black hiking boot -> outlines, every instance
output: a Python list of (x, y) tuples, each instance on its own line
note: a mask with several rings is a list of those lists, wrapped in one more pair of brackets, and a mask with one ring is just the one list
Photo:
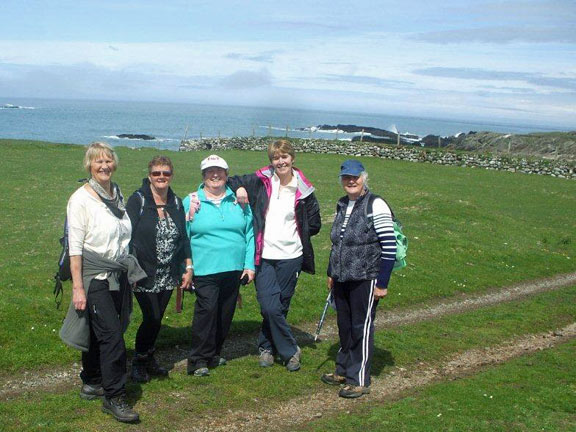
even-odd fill
[(155, 349), (153, 349), (148, 352), (148, 356), (146, 364), (146, 370), (149, 376), (162, 377), (168, 377), (169, 373), (168, 369), (161, 367), (156, 360), (154, 356)]
[(131, 376), (131, 381), (138, 383), (146, 383), (150, 381), (150, 377), (147, 370), (147, 366), (149, 359), (148, 354), (135, 353), (132, 363)]
[(98, 398), (102, 398), (104, 396), (104, 392), (103, 388), (101, 384), (83, 384), (80, 391), (80, 397), (85, 400), (93, 400)]
[(135, 411), (128, 405), (126, 401), (125, 396), (119, 396), (109, 399), (106, 396), (103, 400), (102, 411), (111, 415), (119, 422), (130, 423), (139, 422), (139, 414)]

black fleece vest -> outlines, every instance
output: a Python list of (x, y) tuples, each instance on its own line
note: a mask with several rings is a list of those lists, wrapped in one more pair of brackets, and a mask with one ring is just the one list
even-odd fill
[(370, 191), (357, 200), (353, 208), (345, 231), (341, 238), (341, 230), (349, 201), (347, 197), (340, 199), (337, 205), (337, 211), (331, 232), (332, 247), (330, 257), (331, 277), (340, 282), (377, 279), (381, 255), (381, 249), (377, 235), (372, 223), (367, 216), (368, 212), (366, 207), (369, 203)]

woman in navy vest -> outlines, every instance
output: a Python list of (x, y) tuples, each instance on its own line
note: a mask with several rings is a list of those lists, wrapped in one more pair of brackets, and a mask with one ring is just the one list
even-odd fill
[(332, 247), (328, 266), (328, 288), (332, 290), (337, 312), (337, 320), (341, 348), (337, 355), (335, 372), (324, 374), (320, 379), (325, 383), (331, 385), (345, 385), (340, 389), (339, 396), (346, 398), (356, 398), (369, 393), (371, 365), (374, 347), (374, 323), (376, 308), (379, 300), (387, 295), (388, 284), (395, 260), (396, 246), (391, 212), (385, 201), (370, 192), (367, 185), (368, 175), (360, 161), (356, 160), (347, 160), (341, 166), (339, 178), (346, 195), (338, 201), (336, 215), (331, 232)]

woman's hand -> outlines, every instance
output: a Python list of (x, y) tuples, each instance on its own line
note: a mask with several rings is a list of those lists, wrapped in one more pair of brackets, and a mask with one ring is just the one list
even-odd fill
[(329, 291), (333, 289), (333, 279), (330, 277), (328, 277), (327, 280), (327, 288)]
[(86, 308), (86, 294), (82, 284), (78, 285), (74, 285), (72, 290), (73, 296), (72, 300), (74, 305), (75, 309), (79, 311), (84, 311)]
[(191, 269), (187, 269), (185, 273), (183, 273), (182, 278), (182, 282), (180, 288), (184, 290), (190, 290), (191, 286), (192, 286), (193, 274), (193, 270)]
[(387, 288), (383, 288), (375, 287), (374, 290), (374, 297), (377, 301), (378, 300), (386, 296), (388, 292), (387, 293)]
[(247, 190), (243, 187), (239, 187), (236, 191), (236, 200), (235, 202), (240, 204), (244, 209), (245, 205), (249, 204), (249, 200)]
[(242, 280), (246, 275), (248, 278), (248, 279), (246, 283), (247, 284), (251, 283), (254, 280), (255, 276), (255, 272), (252, 270), (248, 269), (244, 269), (240, 278)]

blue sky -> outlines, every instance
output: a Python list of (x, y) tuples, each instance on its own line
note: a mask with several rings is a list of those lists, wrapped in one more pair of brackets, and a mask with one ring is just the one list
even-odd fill
[(435, 0), (398, 2), (385, 0), (280, 1), (88, 0), (1, 0), (0, 5), (0, 96), (7, 102), (9, 97), (30, 97), (165, 101), (302, 108), (353, 111), (455, 119), (526, 123), (576, 128), (576, 0), (532, 1)]

